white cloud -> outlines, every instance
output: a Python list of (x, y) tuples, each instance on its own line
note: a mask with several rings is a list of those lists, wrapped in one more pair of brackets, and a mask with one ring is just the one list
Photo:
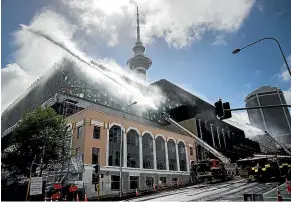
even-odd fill
[[(138, 3), (140, 9), (142, 21), (145, 22), (141, 25), (143, 42), (147, 43), (151, 42), (156, 38), (164, 38), (168, 44), (177, 48), (182, 48), (190, 45), (194, 42), (201, 39), (205, 31), (230, 32), (234, 32), (238, 30), (248, 15), (255, 1), (253, 0), (222, 0), (218, 1), (210, 0), (178, 0), (180, 1), (154, 0), (150, 1), (146, 0), (139, 0)], [(120, 41), (121, 37), (127, 36), (130, 31), (131, 37), (135, 36), (135, 32), (132, 28), (135, 16), (135, 3), (131, 0), (108, 1), (94, 0), (82, 1), (84, 0), (75, 0), (69, 1), (63, 0), (63, 2), (69, 10), (70, 15), (80, 26), (86, 34), (106, 40), (110, 46), (114, 46)]]
[[(182, 48), (190, 45), (203, 37), (204, 32), (209, 31), (218, 33), (229, 32), (235, 32), (240, 28), (254, 4), (254, 0), (222, 0), (218, 1), (210, 0), (199, 0), (193, 1), (189, 0), (173, 1), (170, 3), (165, 0), (152, 0), (151, 2), (144, 0), (138, 1), (142, 25), (141, 30), (142, 39), (144, 43), (150, 43), (156, 38), (162, 38), (171, 46), (178, 48)], [(48, 9), (44, 9), (40, 12), (36, 14), (29, 24), (31, 28), (46, 34), (65, 45), (79, 54), (84, 55), (78, 48), (86, 48), (99, 45), (105, 42), (111, 47), (135, 37), (135, 16), (136, 12), (135, 3), (131, 0), (108, 1), (94, 0), (82, 1), (84, 0), (77, 0), (67, 1), (63, 0), (61, 5), (66, 8), (66, 13), (60, 14)], [(24, 92), (26, 88), (47, 71), (56, 63), (68, 55), (67, 53), (45, 39), (38, 37), (24, 30), (19, 30), (14, 35), (14, 42), (17, 48), (13, 55), (15, 59), (12, 64), (1, 70), (2, 74), (2, 110), (16, 98)], [(4, 75), (14, 72), (14, 77), (10, 75), (11, 80), (3, 79)], [(112, 61), (105, 61), (101, 58), (98, 59), (102, 61), (109, 62), (112, 67)], [(203, 99), (208, 100), (205, 96), (199, 95)]]
[(284, 81), (289, 81), (291, 78), (291, 77), (288, 70), (286, 70), (282, 72), (279, 77)]
[(259, 75), (261, 71), (262, 70), (257, 69), (259, 70), (256, 70), (256, 75)]
[(12, 101), (17, 99), (19, 95), (20, 95), (28, 88), (32, 81), (33, 81), (37, 78), (31, 75), (30, 75), (18, 66), (18, 64), (14, 63), (6, 66), (5, 68), (1, 69), (1, 95), (2, 93), (1, 100), (1, 110), (3, 111)]
[(225, 36), (221, 34), (219, 35), (217, 35), (216, 38), (215, 42), (213, 42), (213, 45), (223, 45), (224, 46), (228, 44), (226, 40), (225, 41)]

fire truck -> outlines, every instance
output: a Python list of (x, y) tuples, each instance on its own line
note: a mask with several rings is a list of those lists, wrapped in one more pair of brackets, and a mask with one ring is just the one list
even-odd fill
[(185, 128), (171, 118), (170, 115), (165, 112), (162, 112), (161, 115), (163, 118), (186, 134), (194, 138), (195, 142), (206, 150), (214, 155), (218, 159), (210, 159), (206, 161), (194, 162), (191, 163), (191, 171), (192, 179), (198, 181), (207, 181), (232, 179), (234, 176), (239, 175), (248, 178), (250, 182), (255, 180), (264, 181), (276, 181), (284, 179), (288, 177), (291, 178), (291, 153), (285, 146), (281, 144), (273, 138), (266, 132), (266, 134), (271, 138), (288, 154), (287, 156), (277, 155), (254, 155), (254, 157), (239, 160), (235, 163), (231, 163), (230, 159), (226, 157), (222, 154)]
[(200, 145), (209, 152), (213, 154), (218, 159), (210, 159), (206, 161), (194, 162), (191, 163), (191, 175), (193, 180), (196, 181), (205, 181), (222, 180), (231, 179), (235, 176), (237, 172), (236, 171), (237, 167), (235, 163), (231, 163), (230, 159), (226, 157), (218, 151), (196, 136), (171, 118), (170, 115), (165, 112), (162, 112), (161, 115), (163, 118), (176, 127), (186, 134), (194, 138), (195, 142)]
[(191, 177), (193, 181), (197, 182), (201, 181), (202, 182), (213, 182), (222, 180), (222, 181), (230, 179), (232, 176), (228, 175), (223, 163), (216, 159), (209, 159), (209, 160), (197, 162), (192, 162), (191, 167)]
[(283, 181), (287, 178), (290, 179), (291, 163), (291, 156), (275, 155), (254, 155), (254, 157), (243, 159), (237, 161), (237, 166), (238, 164), (240, 174), (245, 173), (241, 176), (246, 178), (250, 181), (259, 181), (263, 182), (278, 181)]

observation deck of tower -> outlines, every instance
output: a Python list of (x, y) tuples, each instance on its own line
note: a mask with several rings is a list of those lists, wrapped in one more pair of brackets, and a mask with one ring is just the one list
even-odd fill
[(146, 80), (146, 72), (152, 64), (152, 63), (151, 59), (145, 56), (144, 55), (145, 48), (142, 44), (141, 40), (140, 39), (140, 32), (139, 19), (139, 15), (138, 6), (137, 8), (137, 40), (134, 47), (133, 48), (134, 56), (130, 58), (127, 62), (128, 67), (136, 74), (137, 74), (140, 79)]

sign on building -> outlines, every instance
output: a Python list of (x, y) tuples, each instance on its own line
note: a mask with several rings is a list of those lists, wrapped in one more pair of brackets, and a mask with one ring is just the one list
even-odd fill
[(42, 177), (33, 177), (31, 178), (30, 191), (30, 195), (38, 195), (42, 194)]

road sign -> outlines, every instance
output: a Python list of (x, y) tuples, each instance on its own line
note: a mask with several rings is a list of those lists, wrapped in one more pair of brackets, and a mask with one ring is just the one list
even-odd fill
[(56, 190), (61, 189), (61, 184), (59, 183), (57, 183), (53, 185), (53, 188)]
[(77, 191), (78, 187), (76, 186), (71, 186), (69, 189), (70, 192), (74, 192)]
[(31, 178), (30, 191), (30, 195), (38, 195), (42, 194), (42, 177), (33, 177)]

